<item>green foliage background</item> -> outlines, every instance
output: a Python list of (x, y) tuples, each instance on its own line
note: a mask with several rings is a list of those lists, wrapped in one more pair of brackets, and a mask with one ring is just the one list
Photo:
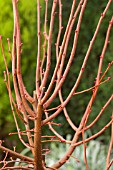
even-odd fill
[[(36, 11), (37, 6), (36, 5), (36, 1), (29, 1), (23, 0), (19, 2), (19, 9), (20, 17), (21, 33), (22, 42), (24, 43), (23, 47), (22, 64), (23, 79), (31, 95), (34, 88), (34, 87), (35, 79), (34, 81), (35, 73), (35, 69), (37, 50), (37, 35), (36, 31), (37, 27), (36, 24), (36, 20), (37, 16)], [(17, 140), (16, 136), (11, 137), (7, 138), (8, 133), (12, 131), (16, 131), (16, 130), (12, 114), (11, 112), (9, 100), (7, 90), (4, 81), (3, 72), (5, 69), (5, 67), (1, 51), (1, 48), (0, 51), (0, 102), (1, 100), (0, 109), (0, 139), (4, 139), (5, 143), (3, 144), (9, 146), (17, 145), (18, 140)], [(9, 1), (5, 0), (4, 1), (0, 1), (0, 35), (2, 35), (3, 39), (4, 46), (8, 64), (9, 65), (9, 69), (11, 72), (11, 68), (10, 55), (8, 52), (7, 39), (9, 37), (12, 44), (13, 34), (13, 16), (12, 1), (10, 0)], [(21, 127), (21, 123), (19, 128), (24, 128), (22, 127)], [(20, 143), (19, 148), (22, 147)], [(12, 84), (12, 88), (13, 90), (13, 86)]]
[[(28, 90), (31, 94), (34, 89), (35, 83), (35, 73), (37, 50), (37, 40), (36, 11), (36, 1), (32, 1), (20, 0), (19, 3), (20, 20), (21, 28), (21, 36), (23, 44), (22, 63), (22, 68), (24, 81)], [(84, 15), (83, 20), (81, 27), (77, 49), (72, 67), (70, 69), (67, 80), (66, 80), (62, 89), (64, 98), (69, 94), (70, 90), (74, 83), (74, 80), (76, 80), (78, 74), (84, 57), (88, 48), (89, 44), (94, 32), (100, 16), (107, 2), (108, 1), (97, 0), (93, 0), (88, 2)], [(79, 91), (93, 86), (97, 71), (98, 67), (99, 58), (104, 43), (104, 39), (106, 34), (107, 27), (112, 14), (113, 8), (112, 4), (102, 24), (97, 38), (93, 48), (79, 88), (77, 90)], [(13, 120), (10, 107), (7, 91), (4, 83), (3, 72), (5, 68), (2, 55), (0, 49), (0, 128), (2, 131), (0, 134), (0, 138), (6, 139), (6, 135), (10, 132), (15, 130), (15, 126)], [(13, 21), (12, 4), (11, 0), (0, 1), (0, 34), (2, 35), (7, 59), (9, 65), (9, 69), (11, 72), (11, 67), (10, 56), (8, 52), (7, 41), (7, 36), (12, 42), (13, 28)], [(88, 103), (91, 93), (89, 92), (72, 98), (70, 102), (67, 107), (70, 116), (75, 124), (78, 125)], [(111, 78), (110, 82), (101, 86), (98, 94), (97, 99), (93, 106), (92, 111), (89, 122), (93, 120), (96, 116), (109, 97), (112, 93), (113, 89), (113, 69), (112, 67), (106, 77), (110, 76)], [(92, 129), (92, 133), (94, 133), (102, 128), (110, 119), (112, 108), (112, 102), (108, 108), (103, 115), (102, 121), (100, 120)], [(63, 5), (63, 33), (64, 33), (68, 19), (71, 7), (72, 1), (64, 0), (66, 1), (62, 1)], [(58, 31), (58, 14), (56, 14), (55, 20), (54, 33), (52, 43), (52, 65), (51, 74), (54, 68), (55, 56), (55, 46), (56, 38)], [(113, 60), (113, 47), (112, 41), (108, 48), (105, 58), (103, 66), (103, 73), (106, 68), (109, 62)], [(65, 118), (60, 115), (57, 119), (58, 123), (61, 120), (63, 129), (61, 133), (65, 136), (69, 133), (73, 135), (73, 133), (69, 126), (65, 122)], [(66, 58), (66, 62), (68, 61), (71, 50), (73, 39), (74, 31), (77, 26), (74, 26), (73, 31), (68, 48), (68, 52)], [(43, 34), (44, 5), (44, 1), (42, 1), (41, 15), (42, 19), (41, 22), (42, 36)], [(100, 140), (108, 142), (109, 138), (110, 130), (106, 131)], [(49, 4), (49, 7), (48, 24), (50, 20), (50, 15), (52, 0), (51, 0)], [(113, 40), (113, 29), (111, 33), (110, 41)], [(8, 145), (13, 145), (9, 139), (8, 141)], [(53, 106), (59, 103), (54, 101)], [(62, 33), (61, 40), (63, 37)], [(48, 28), (49, 30), (49, 23)]]

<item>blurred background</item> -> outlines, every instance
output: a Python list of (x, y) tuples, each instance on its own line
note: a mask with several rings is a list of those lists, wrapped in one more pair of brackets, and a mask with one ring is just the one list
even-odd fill
[[(36, 1), (19, 0), (19, 9), (21, 32), (21, 37), (23, 45), (22, 60), (22, 72), (25, 85), (31, 96), (34, 89), (35, 91), (35, 70), (36, 66), (37, 46), (37, 24)], [(70, 69), (70, 71), (64, 84), (62, 89), (63, 93), (63, 98), (65, 99), (73, 86), (78, 74), (85, 55), (99, 19), (101, 14), (106, 6), (107, 1), (101, 0), (92, 0), (87, 3), (86, 9), (84, 15), (77, 46), (77, 50), (75, 56), (74, 61)], [(5, 69), (5, 67), (1, 51), (0, 49), (0, 139), (4, 139), (4, 146), (10, 147), (10, 148), (18, 144), (17, 150), (23, 150), (23, 147), (16, 136), (7, 136), (11, 132), (15, 132), (16, 130), (15, 125), (11, 111), (10, 106), (7, 90), (4, 81), (3, 72)], [(83, 90), (92, 87), (94, 84), (98, 68), (99, 59), (103, 46), (106, 34), (107, 28), (113, 12), (113, 5), (112, 3), (101, 25), (99, 33), (95, 42), (79, 87), (77, 91)], [(12, 1), (3, 0), (5, 1), (0, 1), (0, 36), (2, 34), (6, 57), (11, 72), (11, 66), (10, 55), (8, 51), (7, 38), (10, 38), (11, 44), (13, 39), (13, 16)], [(92, 122), (111, 95), (113, 90), (113, 67), (111, 67), (105, 78), (111, 77), (110, 81), (100, 86), (98, 94), (95, 102), (92, 108), (92, 111), (88, 123)], [(75, 125), (78, 126), (82, 116), (86, 108), (88, 102), (92, 93), (88, 92), (76, 96), (72, 98), (67, 107), (70, 117)], [(112, 113), (113, 106), (113, 102), (111, 102), (107, 109), (104, 112), (102, 116), (98, 122), (91, 129), (87, 134), (87, 136), (90, 134), (94, 134), (104, 127), (106, 123), (110, 121)], [(52, 44), (52, 61), (51, 70), (49, 78), (50, 81), (55, 65), (56, 57), (55, 48), (55, 44), (58, 32), (58, 13), (59, 9), (57, 7), (56, 13), (53, 33)], [(66, 122), (63, 114), (60, 114), (55, 121), (62, 123), (62, 127), (58, 127), (55, 129), (60, 130), (61, 135), (66, 138), (70, 135), (70, 139), (74, 132)], [(72, 0), (66, 0), (62, 1), (63, 5), (63, 19), (62, 24), (64, 28), (62, 32), (61, 39), (62, 40), (65, 30), (69, 16), (72, 3)], [(109, 127), (102, 135), (95, 140), (96, 144), (98, 143), (99, 148), (103, 146), (102, 150), (109, 145), (111, 129)], [(109, 62), (113, 61), (113, 46), (112, 41), (108, 47), (105, 57), (102, 70), (104, 72), (107, 67)], [(41, 25), (42, 35), (41, 33), (42, 41), (41, 43), (43, 47), (44, 14), (45, 6), (45, 1), (41, 0)], [(65, 62), (67, 62), (69, 58), (72, 47), (74, 32), (76, 28), (76, 22), (73, 29), (69, 44)], [(48, 20), (48, 29), (49, 31), (50, 11), (51, 13), (52, 0), (49, 1)], [(51, 106), (54, 107), (58, 105), (59, 103), (58, 99), (56, 99)], [(53, 144), (54, 145), (50, 146), (57, 150), (60, 147)], [(110, 41), (113, 40), (113, 29), (111, 32)], [(20, 129), (23, 129), (23, 124), (19, 121)], [(43, 129), (44, 134), (51, 133), (47, 130)], [(0, 150), (0, 160), (2, 159), (3, 155)], [(14, 85), (11, 82), (12, 90)], [(69, 170), (73, 169), (72, 166)], [(41, 55), (43, 55), (43, 51)], [(97, 154), (101, 152), (97, 152)]]

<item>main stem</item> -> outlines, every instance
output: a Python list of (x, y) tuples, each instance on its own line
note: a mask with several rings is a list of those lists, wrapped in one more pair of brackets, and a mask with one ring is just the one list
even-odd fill
[(41, 123), (43, 110), (43, 106), (39, 104), (38, 103), (37, 113), (35, 121), (34, 137), (34, 164), (35, 162), (34, 169), (37, 170), (44, 170), (42, 159), (42, 154), (41, 139)]

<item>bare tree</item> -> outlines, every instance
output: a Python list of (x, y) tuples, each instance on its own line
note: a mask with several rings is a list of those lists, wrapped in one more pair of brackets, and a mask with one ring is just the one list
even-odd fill
[[(6, 155), (3, 161), (0, 162), (3, 165), (1, 169), (3, 170), (8, 169), (26, 169), (45, 170), (43, 169), (54, 170), (59, 169), (62, 165), (66, 163), (71, 156), (76, 147), (83, 144), (84, 148), (84, 161), (87, 169), (89, 169), (86, 153), (86, 143), (101, 135), (110, 125), (112, 127), (111, 140), (106, 161), (106, 170), (110, 168), (113, 162), (113, 160), (110, 161), (110, 155), (113, 145), (113, 118), (111, 115), (111, 120), (101, 130), (95, 134), (85, 139), (84, 134), (87, 130), (94, 126), (99, 119), (102, 119), (101, 116), (106, 108), (110, 103), (113, 99), (112, 91), (110, 97), (101, 110), (91, 124), (87, 125), (88, 120), (91, 113), (92, 106), (95, 100), (100, 86), (110, 80), (109, 76), (106, 80), (105, 78), (106, 74), (112, 65), (113, 61), (111, 61), (106, 69), (102, 75), (101, 73), (104, 59), (106, 50), (107, 50), (110, 34), (113, 27), (113, 16), (111, 16), (111, 20), (109, 22), (104, 44), (100, 56), (99, 63), (96, 67), (98, 68), (95, 85), (94, 86), (79, 92), (77, 90), (83, 75), (89, 57), (93, 46), (104, 18), (113, 0), (108, 0), (105, 8), (99, 19), (98, 23), (93, 36), (91, 40), (85, 56), (84, 57), (83, 62), (78, 75), (77, 78), (73, 79), (74, 85), (70, 91), (66, 99), (64, 101), (62, 94), (62, 87), (66, 79), (76, 53), (77, 46), (80, 29), (85, 9), (87, 4), (87, 0), (80, 0), (78, 4), (75, 0), (73, 1), (69, 18), (66, 29), (63, 36), (63, 38), (61, 41), (62, 28), (62, 4), (61, 0), (53, 0), (49, 30), (49, 34), (47, 31), (48, 9), (48, 0), (45, 0), (45, 9), (44, 32), (43, 31), (44, 39), (44, 44), (42, 48), (41, 43), (41, 29), (40, 22), (41, 24), (40, 11), (40, 0), (37, 0), (37, 34), (38, 40), (37, 53), (36, 76), (36, 90), (33, 91), (33, 96), (30, 95), (25, 86), (23, 81), (21, 67), (21, 54), (22, 46), (20, 29), (18, 7), (18, 0), (12, 0), (14, 20), (13, 43), (11, 56), (12, 64), (12, 72), (13, 82), (16, 100), (13, 98), (10, 83), (10, 73), (8, 69), (4, 48), (2, 41), (2, 36), (0, 36), (1, 46), (3, 56), (6, 68), (6, 71), (4, 71), (4, 81), (5, 81), (9, 96), (12, 112), (13, 114), (18, 136), (25, 148), (29, 148), (34, 158), (27, 157), (29, 156), (24, 156), (3, 146), (1, 141), (0, 145), (0, 149), (6, 152)], [(88, 91), (92, 91), (92, 94), (88, 103), (86, 109), (80, 122), (78, 127), (76, 127), (70, 118), (70, 114), (67, 112), (66, 107), (70, 100), (77, 95), (88, 92)], [(65, 153), (63, 157), (50, 167), (47, 167), (44, 157), (42, 155), (43, 150), (42, 146), (42, 142), (61, 142), (69, 144), (69, 149)], [(55, 121), (55, 119), (61, 112), (64, 113), (67, 122), (71, 127), (73, 129), (74, 133), (73, 137), (71, 141), (65, 139), (54, 129), (53, 125), (58, 125)], [(51, 61), (52, 39), (56, 9), (57, 7), (59, 10), (59, 29), (56, 41), (56, 55), (56, 61), (54, 71), (50, 82), (48, 82), (48, 78), (51, 71)], [(68, 62), (66, 64), (65, 59), (66, 55), (72, 30), (75, 25), (76, 19), (77, 21), (74, 37), (73, 40), (73, 44)], [(41, 128), (46, 125), (47, 125), (54, 135), (55, 136), (44, 136), (41, 132)], [(56, 108), (51, 108), (51, 104), (58, 95), (61, 104), (55, 107)], [(16, 166), (11, 167), (10, 164), (14, 163), (18, 160), (13, 158), (19, 158), (21, 163), (25, 161), (26, 165)], [(18, 124), (17, 115), (25, 127), (25, 131), (21, 131)], [(34, 129), (30, 127), (30, 124), (31, 120), (34, 125)], [(11, 160), (7, 160), (7, 155), (12, 155)], [(23, 135), (26, 135), (27, 139), (27, 143), (23, 138)], [(43, 56), (41, 59), (41, 50), (43, 50)], [(10, 41), (8, 38), (8, 44), (10, 49)], [(42, 138), (49, 138), (49, 140), (42, 140)], [(45, 119), (42, 120), (42, 115), (45, 115)], [(46, 62), (46, 67), (44, 66)], [(46, 157), (46, 151), (45, 154)]]

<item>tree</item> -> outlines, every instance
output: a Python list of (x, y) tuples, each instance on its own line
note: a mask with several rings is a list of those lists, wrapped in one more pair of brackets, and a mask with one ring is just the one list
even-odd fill
[[(98, 114), (96, 118), (88, 125), (88, 121), (92, 111), (92, 107), (95, 101), (98, 97), (97, 93), (101, 87), (104, 83), (106, 84), (110, 79), (110, 77), (106, 78), (106, 74), (111, 67), (113, 63), (113, 61), (110, 61), (103, 74), (101, 73), (105, 55), (109, 42), (110, 35), (113, 23), (113, 18), (112, 16), (108, 24), (108, 28), (106, 32), (104, 45), (102, 47), (101, 54), (96, 65), (97, 71), (95, 84), (91, 87), (87, 89), (81, 91), (77, 91), (78, 87), (79, 86), (88, 61), (88, 59), (102, 23), (106, 14), (109, 10), (112, 1), (109, 0), (99, 19), (96, 29), (93, 36), (91, 40), (85, 56), (82, 62), (82, 66), (79, 67), (79, 71), (77, 76), (72, 78), (73, 86), (65, 99), (63, 99), (62, 91), (64, 87), (65, 81), (69, 72), (76, 53), (78, 42), (79, 35), (85, 10), (87, 5), (87, 0), (82, 0), (78, 3), (74, 0), (73, 1), (69, 18), (66, 29), (62, 37), (64, 38), (60, 38), (63, 30), (62, 23), (62, 5), (61, 0), (53, 0), (49, 30), (47, 30), (48, 2), (47, 0), (45, 2), (45, 10), (44, 31), (42, 35), (41, 31), (40, 2), (41, 1), (37, 0), (37, 32), (38, 40), (37, 53), (36, 76), (36, 85), (32, 95), (30, 95), (25, 86), (22, 76), (21, 60), (22, 52), (22, 46), (20, 28), (18, 8), (18, 0), (12, 0), (13, 4), (14, 25), (13, 38), (13, 43), (11, 56), (12, 66), (12, 75), (15, 94), (16, 99), (13, 98), (10, 82), (10, 75), (6, 59), (5, 52), (2, 40), (2, 36), (0, 37), (1, 43), (1, 47), (6, 69), (4, 73), (4, 80), (6, 84), (8, 91), (11, 107), (14, 118), (18, 136), (20, 140), (26, 148), (28, 147), (31, 151), (33, 158), (28, 157), (2, 146), (2, 139), (1, 142), (0, 149), (6, 152), (6, 156), (2, 163), (3, 165), (2, 169), (21, 169), (25, 169), (34, 168), (35, 170), (52, 169), (57, 169), (67, 162), (67, 161), (71, 156), (73, 152), (78, 145), (83, 144), (84, 146), (84, 161), (87, 169), (89, 169), (86, 154), (86, 143), (91, 140), (101, 135), (109, 126), (113, 126), (112, 113), (111, 114), (111, 121), (109, 115), (108, 122), (100, 131), (93, 135), (85, 139), (84, 135), (86, 131), (96, 124), (99, 119), (102, 119), (101, 116), (106, 108), (111, 102), (113, 98), (112, 92), (111, 95), (101, 110)], [(42, 142), (59, 142), (68, 143), (70, 146), (63, 157), (60, 160), (50, 167), (47, 167), (45, 161), (43, 156), (42, 158), (42, 152), (45, 151), (42, 146)], [(77, 128), (70, 118), (68, 113), (66, 107), (69, 103), (72, 97), (75, 97), (86, 92), (90, 92), (90, 98), (83, 115), (79, 123), (79, 125)], [(62, 137), (56, 130), (53, 126), (57, 126), (61, 125), (52, 121), (62, 113), (64, 113), (67, 122), (72, 128), (74, 132), (73, 138), (70, 142)], [(55, 19), (56, 10), (57, 6), (59, 10), (59, 27), (57, 32), (56, 47), (56, 53), (57, 54), (52, 54), (52, 38)], [(24, 162), (28, 165), (16, 167), (7, 167), (7, 165), (17, 161), (13, 159), (12, 161), (6, 160), (8, 154), (10, 154), (17, 158), (20, 158), (22, 162)], [(110, 162), (110, 155), (112, 147), (113, 130), (112, 129), (111, 142), (108, 153), (106, 164), (106, 169), (109, 169), (113, 161)], [(74, 32), (73, 42), (71, 51), (68, 57), (68, 47), (70, 38), (74, 24), (76, 24), (76, 28)], [(56, 135), (52, 136), (47, 135), (45, 136), (41, 133), (43, 126), (48, 126), (50, 130)], [(56, 63), (53, 72), (51, 70), (51, 58), (55, 56), (56, 55)], [(20, 130), (17, 119), (17, 115), (23, 124), (26, 130)], [(53, 108), (51, 107), (53, 102), (55, 103), (56, 99), (58, 105)], [(41, 39), (44, 35), (44, 44), (45, 45), (41, 46)], [(42, 138), (49, 138), (49, 140), (42, 140)], [(8, 38), (8, 44), (10, 48), (10, 42)], [(43, 55), (40, 54), (43, 47)], [(22, 138), (24, 134), (27, 138)], [(48, 81), (49, 76), (51, 79), (48, 83)], [(14, 133), (10, 133), (11, 136)], [(55, 140), (52, 138), (56, 138)]]

